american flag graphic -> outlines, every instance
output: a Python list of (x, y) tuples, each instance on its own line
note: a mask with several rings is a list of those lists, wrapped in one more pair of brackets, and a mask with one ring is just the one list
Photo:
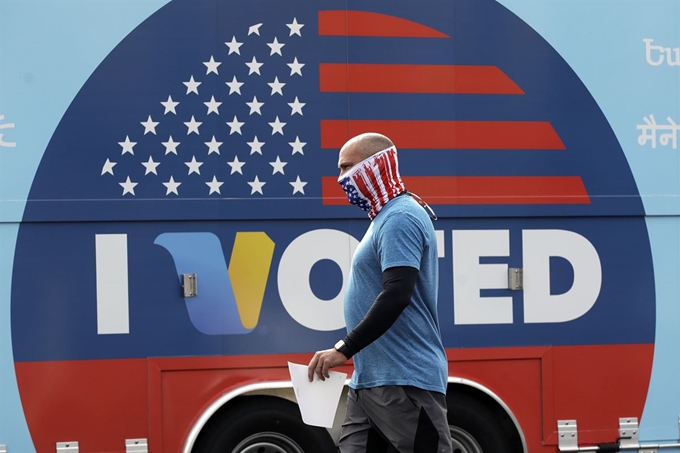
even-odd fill
[[(311, 175), (305, 173), (306, 124), (303, 119), (308, 101), (305, 91), (290, 83), (297, 77), (306, 85), (318, 85), (320, 93), (369, 93), (522, 95), (522, 90), (500, 70), (493, 66), (344, 63), (322, 62), (318, 64), (318, 80), (305, 80), (307, 61), (297, 53), (303, 53), (305, 34), (317, 32), (319, 36), (360, 36), (378, 39), (397, 38), (451, 39), (447, 35), (411, 21), (378, 13), (341, 11), (319, 11), (317, 30), (307, 28), (294, 17), (287, 22), (268, 21), (244, 25), (231, 36), (226, 36), (220, 50), (195, 62), (194, 70), (175, 83), (185, 89), (181, 94), (158, 100), (131, 130), (121, 131), (117, 150), (103, 161), (100, 174), (106, 183), (119, 186), (120, 197), (300, 197), (310, 194), (306, 189)], [(320, 118), (321, 149), (339, 149), (349, 137), (368, 131), (378, 131), (390, 137), (402, 148), (422, 150), (435, 149), (519, 149), (561, 150), (565, 147), (549, 122), (540, 121), (509, 121), (345, 120)], [(580, 177), (502, 176), (410, 176), (405, 179), (408, 188), (433, 204), (590, 203)], [(347, 204), (334, 175), (321, 177), (321, 198), (326, 205)]]
[[(423, 12), (414, 4), (379, 2), (373, 11), (361, 10), (364, 5), (323, 0), (316, 4), (295, 0), (278, 9), (265, 0), (256, 4), (238, 1), (182, 0), (169, 3), (126, 37), (97, 68), (68, 109), (50, 143), (31, 191), (31, 200), (59, 200), (59, 204), (34, 204), (26, 218), (253, 218), (312, 218), (359, 217), (337, 180), (338, 151), (349, 138), (368, 131), (386, 134), (399, 149), (400, 171), (405, 188), (436, 208), (439, 215), (523, 215), (603, 212), (597, 202), (636, 213), (642, 207), (636, 198), (606, 195), (637, 193), (631, 179), (601, 178), (605, 174), (630, 171), (614, 135), (609, 130), (593, 135), (594, 123), (608, 125), (598, 109), (576, 109), (593, 101), (558, 55), (548, 51), (541, 39), (529, 40), (519, 49), (499, 31), (477, 27), (475, 20), (458, 20), (454, 31), (451, 11), (474, 18), (495, 5), (458, 2), (441, 17)], [(541, 55), (543, 65), (527, 64), (529, 55)]]
[(349, 202), (369, 212), (369, 216), (372, 220), (387, 202), (404, 191), (404, 185), (399, 174), (397, 152), (395, 147), (390, 147), (378, 153), (359, 163), (346, 174), (338, 180), (342, 188), (346, 192)]

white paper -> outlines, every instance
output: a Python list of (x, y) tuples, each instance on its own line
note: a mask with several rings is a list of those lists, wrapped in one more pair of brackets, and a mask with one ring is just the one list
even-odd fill
[(289, 370), (294, 390), (301, 412), (303, 422), (308, 425), (332, 428), (335, 415), (347, 374), (333, 371), (329, 371), (330, 377), (322, 381), (315, 374), (313, 382), (309, 382), (308, 375), (308, 366), (288, 362)]

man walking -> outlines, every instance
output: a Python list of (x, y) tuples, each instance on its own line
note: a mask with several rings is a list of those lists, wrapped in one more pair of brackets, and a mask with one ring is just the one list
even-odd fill
[(398, 171), (397, 151), (390, 139), (377, 133), (367, 133), (352, 138), (340, 149), (338, 165), (340, 172), (339, 180), (351, 203), (367, 211), (372, 221), (353, 258), (345, 299), (345, 316), (348, 334), (331, 349), (316, 352), (309, 364), (309, 379), (329, 377), (329, 369), (343, 364), (354, 356), (354, 372), (351, 379), (346, 415), (339, 444), (341, 453), (375, 453), (379, 452), (422, 453), (451, 453), (451, 441), (446, 412), (447, 359), (441, 342), (437, 311), (438, 273), (437, 242), (429, 212), (434, 219), (432, 211), (419, 197), (406, 191)]

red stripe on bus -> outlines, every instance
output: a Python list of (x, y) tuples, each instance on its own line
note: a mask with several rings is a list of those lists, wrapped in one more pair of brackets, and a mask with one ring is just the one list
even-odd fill
[[(310, 353), (237, 356), (166, 357), (162, 358), (15, 362), (15, 369), (22, 407), (36, 452), (54, 452), (55, 440), (66, 439), (77, 440), (84, 451), (120, 451), (122, 439), (144, 437), (159, 451), (174, 452), (181, 451), (189, 431), (210, 404), (221, 396), (250, 384), (288, 381), (290, 377), (286, 362), (307, 363)], [(619, 416), (641, 417), (650, 381), (655, 344), (613, 344), (609, 345), (547, 346), (446, 349), (453, 383), (465, 378), (492, 390), (510, 409), (519, 422), (531, 453), (555, 453), (557, 441), (556, 421), (570, 417), (579, 420), (579, 441), (585, 444), (602, 443), (617, 436)], [(625, 360), (637, 365), (628, 369), (624, 378), (612, 377), (612, 371)], [(336, 371), (352, 373), (349, 364), (339, 367)], [(586, 363), (588, 372), (582, 372)]]
[(324, 36), (355, 36), (378, 37), (409, 37), (432, 38), (449, 38), (449, 36), (434, 29), (412, 21), (389, 15), (362, 11), (340, 10), (332, 10), (328, 11), (320, 11), (318, 17), (319, 23), (318, 27), (319, 35)]
[(321, 120), (321, 147), (328, 149), (339, 149), (350, 137), (367, 132), (376, 132), (389, 136), (400, 149), (531, 149), (564, 150), (565, 146), (549, 122), (541, 121), (434, 121), (412, 120)]
[[(407, 176), (402, 178), (407, 189), (417, 194), (430, 204), (435, 205), (508, 205), (527, 204), (531, 205), (562, 204), (590, 204), (591, 200), (581, 178), (577, 176)], [(324, 205), (348, 205), (347, 197), (334, 176), (322, 177), (322, 200)]]
[(453, 94), (525, 94), (504, 72), (493, 66), (431, 65), (395, 64), (364, 64), (320, 63), (320, 92), (362, 92), (385, 93), (430, 93)]

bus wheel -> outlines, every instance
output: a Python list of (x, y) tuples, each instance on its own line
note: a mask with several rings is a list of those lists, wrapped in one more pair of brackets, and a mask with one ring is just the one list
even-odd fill
[(468, 433), (464, 430), (456, 426), (450, 426), (450, 429), (452, 441), (452, 449), (453, 453), (484, 453), (484, 452), (473, 436)]
[(260, 396), (242, 398), (225, 407), (211, 418), (199, 435), (192, 451), (194, 453), (323, 453), (336, 451), (328, 432), (324, 429), (306, 425), (302, 422), (298, 406), (294, 403), (280, 398)]
[(464, 393), (453, 392), (449, 394), (447, 399), (448, 411), (448, 418), (452, 439), (453, 453), (521, 453), (523, 450), (519, 436), (504, 412), (500, 409), (493, 408), (474, 397)]
[(265, 432), (263, 433), (257, 433), (245, 439), (233, 449), (233, 453), (279, 453), (283, 452), (290, 453), (304, 453), (304, 451), (293, 439), (281, 434), (273, 432)]

